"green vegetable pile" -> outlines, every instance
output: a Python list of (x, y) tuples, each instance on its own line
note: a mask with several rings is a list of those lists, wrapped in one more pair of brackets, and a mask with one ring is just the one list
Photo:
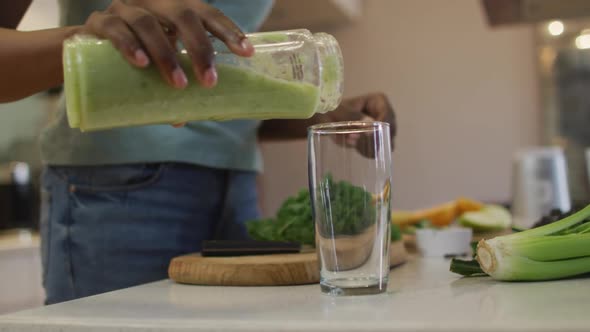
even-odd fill
[(314, 236), (314, 226), (312, 218), (312, 212), (309, 192), (306, 190), (302, 190), (296, 195), (288, 198), (280, 207), (275, 218), (250, 221), (246, 223), (249, 235), (255, 240), (295, 242), (310, 245), (315, 245)]
[(320, 214), (315, 217), (322, 220), (319, 230), (320, 234), (330, 237), (330, 234), (353, 235), (359, 234), (375, 223), (376, 205), (373, 201), (373, 196), (362, 188), (353, 185), (345, 181), (335, 182), (331, 176), (326, 176), (321, 182), (317, 192), (318, 198), (316, 202), (324, 206), (323, 210), (326, 214)]
[[(315, 233), (310, 195), (308, 189), (303, 189), (297, 195), (289, 197), (278, 210), (276, 218), (271, 218), (246, 222), (249, 235), (255, 240), (295, 242), (315, 246)], [(344, 181), (335, 182), (329, 175), (322, 181), (319, 200), (330, 201), (331, 214), (334, 225), (334, 232), (341, 234), (358, 234), (374, 223), (375, 205), (372, 199), (372, 195), (361, 188)], [(391, 223), (391, 240), (395, 241), (401, 239), (401, 230)], [(319, 231), (328, 232), (329, 230), (324, 229)], [(317, 216), (323, 218), (326, 216)]]

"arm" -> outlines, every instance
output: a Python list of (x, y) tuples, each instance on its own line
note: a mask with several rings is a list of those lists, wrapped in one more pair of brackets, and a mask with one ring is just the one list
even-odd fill
[(58, 85), (62, 82), (63, 76), (61, 54), (63, 40), (76, 33), (79, 27), (61, 28), (28, 32), (24, 32), (6, 29), (0, 29), (0, 39), (2, 46), (0, 50), (0, 67), (3, 73), (0, 83), (0, 103), (14, 101)]
[(62, 81), (61, 66), (61, 42), (70, 34), (72, 29), (57, 29), (34, 32), (19, 32), (12, 29), (16, 28), (33, 0), (14, 0), (12, 1), (0, 1), (0, 39), (2, 46), (0, 50), (0, 68), (2, 68), (3, 78), (0, 82), (0, 103), (12, 101), (25, 97), (39, 91), (58, 85)]

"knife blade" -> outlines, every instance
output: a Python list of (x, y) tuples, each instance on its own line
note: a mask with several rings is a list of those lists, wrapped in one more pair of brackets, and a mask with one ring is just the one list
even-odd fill
[(281, 254), (303, 253), (316, 251), (313, 247), (305, 246), (295, 242), (266, 241), (250, 240), (238, 241), (240, 240), (207, 240), (202, 242), (202, 248), (201, 255), (204, 257), (226, 257), (237, 256), (258, 255)]

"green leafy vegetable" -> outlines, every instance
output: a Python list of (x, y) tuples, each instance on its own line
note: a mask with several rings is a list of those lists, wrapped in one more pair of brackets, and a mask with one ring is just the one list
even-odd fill
[(488, 275), (481, 269), (479, 263), (475, 260), (464, 260), (456, 258), (451, 259), (450, 271), (467, 277), (484, 276)]
[[(289, 197), (280, 207), (275, 218), (250, 221), (246, 223), (249, 235), (256, 240), (295, 242), (315, 246), (315, 235), (310, 194), (308, 190), (304, 189), (294, 196)], [(377, 207), (371, 194), (361, 188), (344, 181), (336, 182), (328, 175), (322, 182), (318, 198), (330, 203), (331, 213), (335, 233), (344, 234), (357, 234), (373, 224)], [(400, 240), (402, 235), (400, 229), (395, 225), (391, 225), (391, 237), (392, 241)], [(322, 231), (327, 232), (332, 231), (324, 228)]]
[(322, 209), (325, 213), (315, 216), (322, 221), (319, 228), (319, 233), (328, 236), (331, 234), (354, 235), (360, 234), (366, 229), (375, 223), (376, 205), (373, 201), (373, 196), (362, 188), (351, 184), (345, 181), (335, 182), (332, 177), (328, 175), (321, 181), (320, 185), (317, 189), (317, 199), (316, 203), (323, 205)]
[(399, 241), (402, 239), (402, 232), (401, 228), (397, 225), (392, 223), (390, 223), (391, 236), (391, 240), (392, 242)]
[(251, 221), (246, 224), (250, 236), (256, 240), (297, 242), (302, 244), (315, 245), (314, 236), (314, 228), (309, 194), (308, 190), (302, 190), (295, 196), (289, 197), (282, 205), (278, 211), (276, 218)]

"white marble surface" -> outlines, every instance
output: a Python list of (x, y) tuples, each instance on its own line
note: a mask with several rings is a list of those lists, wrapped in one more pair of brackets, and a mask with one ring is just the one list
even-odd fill
[(486, 278), (461, 279), (449, 272), (447, 260), (436, 258), (416, 259), (392, 271), (389, 292), (385, 295), (343, 298), (332, 298), (321, 294), (318, 286), (239, 288), (206, 287), (174, 284), (170, 281), (163, 281), (70, 302), (22, 312), (0, 317), (0, 331), (186, 331), (442, 331), (588, 331), (590, 327), (590, 279), (575, 279), (562, 281), (529, 283), (499, 283)]

